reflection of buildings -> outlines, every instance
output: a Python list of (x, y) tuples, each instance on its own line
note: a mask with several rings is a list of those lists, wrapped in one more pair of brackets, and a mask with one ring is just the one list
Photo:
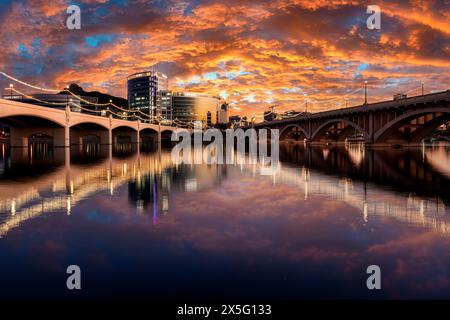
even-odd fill
[(143, 176), (138, 175), (137, 179), (128, 182), (128, 198), (131, 203), (135, 204), (139, 211), (141, 212), (147, 209), (150, 203), (157, 212), (167, 213), (169, 208), (168, 203), (168, 198), (170, 190), (170, 180), (167, 175), (169, 170), (163, 170), (161, 174), (150, 173), (150, 174)]
[(151, 173), (141, 176), (139, 173), (136, 178), (128, 182), (128, 200), (135, 205), (140, 212), (147, 212), (151, 206), (153, 213), (161, 213), (166, 214), (169, 210), (169, 206), (171, 194), (178, 192), (194, 192), (208, 189), (217, 185), (226, 174), (226, 168), (215, 166), (193, 166), (182, 165), (177, 167), (168, 167), (164, 169), (159, 173)]

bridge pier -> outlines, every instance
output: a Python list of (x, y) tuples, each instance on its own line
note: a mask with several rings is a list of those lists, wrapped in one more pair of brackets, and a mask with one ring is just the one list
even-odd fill
[(64, 129), (64, 147), (69, 148), (70, 146), (70, 128), (67, 124)]
[(108, 131), (108, 136), (107, 143), (105, 144), (112, 145), (113, 143), (113, 137), (112, 130), (111, 127)]

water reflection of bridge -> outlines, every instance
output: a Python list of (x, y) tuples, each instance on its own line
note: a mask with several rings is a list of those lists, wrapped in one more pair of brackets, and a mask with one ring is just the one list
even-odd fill
[[(435, 163), (440, 163), (439, 159), (428, 160), (429, 156), (418, 150), (373, 150), (352, 145), (345, 148), (327, 148), (323, 149), (305, 148), (297, 145), (293, 147), (282, 148), (280, 155), (284, 162), (272, 177), (275, 185), (279, 183), (293, 185), (302, 190), (306, 199), (315, 195), (324, 196), (347, 203), (361, 212), (363, 221), (370, 222), (372, 217), (389, 217), (411, 224), (439, 230), (446, 233), (450, 231), (450, 224), (447, 220), (449, 187), (449, 176), (442, 173), (441, 169), (435, 167)], [(53, 168), (34, 176), (11, 177), (3, 175), (0, 186), (0, 237), (21, 224), (44, 213), (61, 212), (71, 214), (74, 207), (82, 201), (99, 193), (106, 192), (113, 196), (119, 187), (128, 184), (128, 199), (137, 209), (137, 213), (151, 213), (156, 220), (156, 213), (167, 213), (171, 195), (178, 190), (186, 191), (213, 188), (225, 178), (228, 170), (239, 170), (229, 166), (200, 165), (196, 166), (183, 165), (174, 168), (169, 152), (158, 152), (147, 154), (138, 151), (118, 148), (115, 153), (111, 146), (96, 151), (97, 160), (86, 165), (67, 149), (54, 149), (51, 156)], [(26, 167), (29, 157), (21, 160), (11, 154), (11, 164)], [(39, 159), (34, 159), (34, 166)], [(148, 205), (154, 210), (148, 210)]]
[(450, 191), (450, 179), (430, 164), (422, 150), (414, 149), (397, 150), (393, 149), (376, 150), (363, 148), (356, 145), (338, 148), (323, 149), (291, 147), (284, 150), (284, 155), (302, 168), (283, 165), (276, 178), (277, 183), (287, 183), (292, 184), (303, 190), (306, 199), (313, 195), (324, 195), (336, 200), (346, 202), (360, 211), (365, 222), (372, 217), (391, 217), (410, 224), (433, 228), (446, 233), (450, 232), (450, 223), (447, 216)]
[(130, 158), (124, 159), (110, 157), (88, 167), (81, 165), (72, 165), (66, 160), (66, 165), (58, 167), (54, 170), (38, 177), (34, 177), (26, 181), (0, 181), (0, 188), (5, 191), (0, 194), (0, 212), (10, 212), (9, 216), (0, 223), (0, 236), (4, 235), (12, 228), (19, 226), (22, 222), (48, 212), (65, 211), (70, 214), (73, 207), (82, 200), (98, 192), (107, 191), (113, 196), (115, 187), (134, 179), (139, 181), (142, 176), (150, 172), (159, 174), (169, 163), (171, 154), (160, 154), (158, 158), (146, 158), (146, 161), (141, 161), (138, 153)]
[[(439, 197), (448, 205), (450, 205), (450, 175), (435, 165), (440, 161), (430, 161), (428, 154), (433, 154), (438, 150), (444, 150), (444, 148), (436, 149), (436, 147), (410, 148), (395, 149), (391, 148), (365, 148), (360, 144), (348, 145), (341, 147), (318, 148), (295, 144), (282, 146), (281, 158), (282, 162), (289, 162), (330, 174), (347, 177), (356, 180), (373, 183), (400, 192), (414, 193), (427, 197)], [(450, 151), (447, 151), (447, 157), (439, 160), (443, 163), (450, 163)]]
[[(87, 150), (78, 150), (78, 147), (65, 149), (55, 148), (47, 156), (53, 168), (41, 174), (28, 177), (22, 176), (18, 179), (0, 179), (0, 237), (4, 236), (11, 229), (20, 226), (23, 222), (46, 213), (63, 211), (70, 215), (73, 207), (85, 199), (102, 192), (107, 192), (113, 197), (116, 189), (128, 183), (128, 193), (129, 199), (141, 215), (150, 203), (153, 209), (146, 211), (152, 214), (155, 223), (157, 213), (166, 213), (168, 209), (170, 192), (177, 190), (195, 191), (213, 186), (219, 180), (220, 174), (216, 167), (196, 166), (187, 170), (187, 166), (174, 167), (172, 163), (170, 152), (158, 150), (153, 153), (142, 153), (134, 148), (130, 149), (125, 146), (104, 146), (98, 149), (94, 149), (94, 155), (88, 164), (78, 159), (80, 153), (85, 154)], [(23, 149), (11, 148), (10, 159), (16, 167), (12, 171), (22, 167), (30, 166), (30, 162), (40, 160), (13, 154), (17, 152), (21, 153)]]

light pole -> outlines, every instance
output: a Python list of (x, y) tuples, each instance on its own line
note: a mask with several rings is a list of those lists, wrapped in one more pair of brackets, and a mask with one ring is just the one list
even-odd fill
[(422, 80), (421, 84), (421, 88), (422, 96), (424, 95), (424, 83)]
[(306, 99), (305, 102), (305, 113), (309, 112), (308, 111), (308, 99)]
[(365, 95), (365, 100), (364, 104), (367, 104), (367, 81), (364, 81), (364, 85)]
[(69, 108), (69, 88), (68, 84), (65, 88), (66, 94), (66, 104)]
[(348, 108), (348, 100), (346, 97), (345, 102), (345, 107)]

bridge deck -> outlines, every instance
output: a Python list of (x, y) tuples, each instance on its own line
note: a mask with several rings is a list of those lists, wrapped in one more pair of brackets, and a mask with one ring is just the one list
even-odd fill
[[(404, 106), (421, 104), (433, 102), (446, 101), (450, 101), (450, 90), (418, 96), (409, 97), (404, 99), (394, 100), (390, 100), (351, 107), (332, 110), (314, 113), (291, 118), (290, 119), (276, 120), (268, 122), (257, 123), (253, 126), (262, 126), (282, 124), (294, 122), (301, 120), (306, 120), (339, 116), (350, 114), (372, 111), (401, 107)], [(243, 128), (248, 128), (252, 126), (243, 126)]]

